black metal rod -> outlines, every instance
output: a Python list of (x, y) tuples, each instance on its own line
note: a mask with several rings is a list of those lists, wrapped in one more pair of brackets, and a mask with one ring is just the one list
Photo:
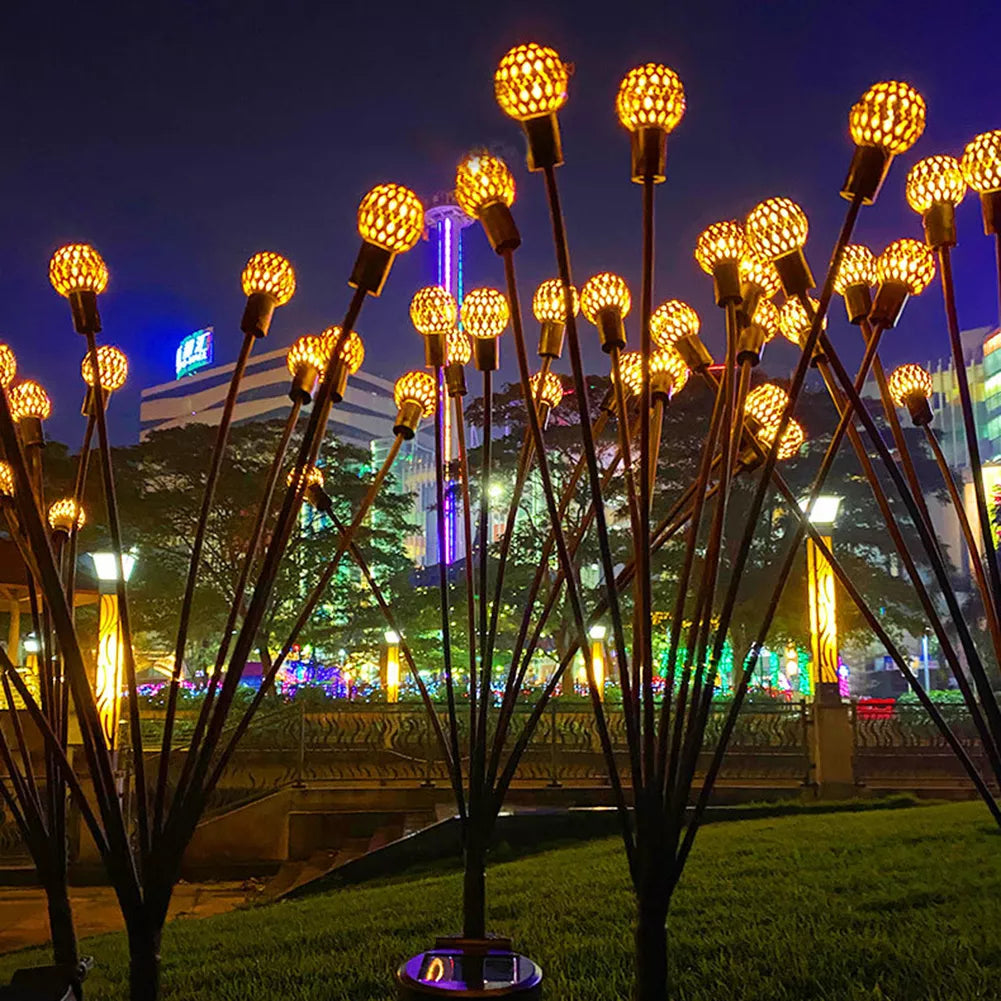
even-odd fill
[(196, 524), (179, 617), (174, 652), (174, 662), (169, 686), (154, 807), (154, 829), (159, 830), (162, 825), (166, 794), (167, 777), (173, 733), (173, 726), (197, 578), (214, 495), (219, 476), (241, 382), (256, 338), (252, 332), (245, 333), (231, 379), (221, 414), (209, 467), (198, 520)]
[(444, 440), (444, 409), (447, 405), (447, 397), (444, 383), (442, 366), (438, 365), (435, 370), (436, 402), (434, 417), (435, 447), (436, 530), (442, 643), (449, 731), (454, 767), (460, 771), (459, 786), (461, 790), (461, 756), (452, 664), (452, 648), (450, 614), (450, 601), (446, 555)]
[(572, 292), (573, 286), (568, 243), (554, 167), (550, 166), (543, 170), (559, 276), (563, 285), (567, 340), (581, 430), (582, 449), (585, 460), (592, 503), (595, 511), (595, 523), (600, 555), (600, 564), (611, 619), (616, 657), (621, 665), (627, 663), (626, 643), (618, 591), (615, 585), (615, 571), (603, 498), (601, 492), (601, 480), (591, 428), (589, 399), (581, 352)]
[[(273, 585), (306, 488), (306, 477), (299, 474), (285, 493), (251, 598), (231, 654), (228, 668), (192, 775), (191, 793), (197, 790), (206, 775), (221, 734), (247, 658), (252, 648), (269, 602)], [(338, 360), (345, 341), (355, 326), (367, 293), (361, 288), (355, 288), (341, 326), (341, 333), (336, 342), (316, 395), (294, 468), (301, 473), (315, 464), (329, 417)], [(204, 797), (189, 794), (182, 805), (182, 815), (177, 818), (177, 826), (184, 832), (192, 830), (204, 804)]]
[[(975, 684), (992, 738), (986, 742), (1000, 784), (1001, 782), (1001, 754), (997, 742), (1001, 734), (1001, 711), (954, 590), (948, 572), (933, 536), (921, 519), (919, 510), (874, 421), (862, 402), (856, 389), (833, 348), (824, 336), (822, 344), (827, 361), (850, 404), (855, 410), (867, 434), (903, 501), (918, 533), (938, 586), (943, 595)], [(976, 706), (975, 701), (970, 703), (972, 715)], [(957, 681), (962, 687), (963, 681), (957, 675)]]
[(459, 461), (459, 473), (464, 540), (464, 569), (467, 597), (466, 603), (469, 658), (469, 709), (470, 747), (477, 740), (477, 660), (475, 579), (473, 563), (474, 544), (473, 540), (468, 455), (465, 434), (464, 408), (461, 393), (454, 396), (454, 408)]
[(834, 279), (838, 272), (845, 247), (849, 242), (862, 205), (862, 196), (856, 193), (851, 200), (833, 250), (825, 279), (816, 308), (812, 313), (811, 326), (803, 345), (803, 351), (792, 377), (788, 391), (788, 401), (775, 430), (775, 435), (767, 452), (760, 478), (750, 508), (731, 574), (731, 580), (721, 607), (717, 636), (713, 651), (713, 659), (718, 661), (726, 636), (746, 563), (749, 556), (759, 517), (770, 486), (771, 479), (777, 460), (779, 446), (797, 405), (816, 346), (821, 336), (823, 322), (834, 291)]
[(259, 501), (254, 524), (230, 606), (209, 684), (202, 702), (177, 786), (177, 795), (184, 795), (198, 748), (208, 721), (231, 640), (243, 601), (250, 575), (260, 548), (272, 504), (274, 492), (301, 409), (301, 400), (297, 397), (291, 404), (266, 480), (263, 493)]
[[(538, 467), (561, 568), (564, 574), (568, 599), (572, 610), (587, 673), (589, 691), (601, 745), (606, 761), (625, 842), (629, 865), (633, 864), (633, 849), (630, 819), (601, 700), (596, 684), (592, 654), (588, 643), (586, 622), (573, 564), (558, 513), (558, 506), (547, 459), (538, 412), (532, 403), (529, 368), (516, 281), (513, 252), (509, 250), (502, 255), (523, 396), (538, 462)], [(602, 505), (600, 479), (596, 482), (600, 493), (595, 499), (595, 511)], [(586, 409), (582, 416), (582, 424), (590, 432)], [(568, 319), (573, 311), (567, 307)]]
[(972, 571), (980, 591), (989, 630), (991, 634), (997, 658), (1001, 663), (1001, 633), (994, 605), (989, 599), (989, 585), (986, 579), (982, 558), (960, 493), (951, 469), (947, 462), (938, 438), (930, 424), (924, 424), (923, 429), (926, 439), (946, 487), (968, 551)]
[[(981, 538), (992, 600), (997, 610), (1001, 602), (1001, 572), (999, 568), (995, 542), (986, 501), (978, 430), (976, 425), (959, 325), (950, 250), (949, 246), (940, 246), (937, 250), (946, 317), (955, 371), (972, 478)], [(1001, 735), (1001, 724), (997, 730)]]
[(649, 174), (642, 182), (642, 245), (640, 319), (640, 343), (642, 384), (640, 398), (640, 435), (639, 532), (636, 546), (641, 562), (638, 568), (640, 609), (639, 615), (640, 635), (634, 638), (633, 657), (639, 657), (640, 671), (639, 698), (642, 704), (643, 767), (646, 784), (655, 784), (656, 759), (655, 704), (653, 686), (652, 613), (652, 581), (649, 549), (651, 505), (651, 404), (650, 362), (653, 350), (651, 334), (655, 246), (655, 179)]
[[(124, 657), (125, 674), (129, 693), (130, 743), (133, 753), (133, 767), (136, 785), (137, 817), (140, 846), (140, 861), (151, 845), (151, 832), (145, 776), (145, 767), (138, 702), (138, 691), (130, 614), (123, 560), (123, 545), (105, 409), (99, 400), (95, 400), (95, 411), (109, 533), (116, 566), (116, 591)], [(95, 336), (90, 332), (86, 337), (92, 371), (99, 374), (100, 369)]]

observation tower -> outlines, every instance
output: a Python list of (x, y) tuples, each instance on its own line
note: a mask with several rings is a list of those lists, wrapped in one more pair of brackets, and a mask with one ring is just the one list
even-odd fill
[[(437, 192), (429, 201), (425, 214), (425, 220), (433, 254), (434, 282), (447, 290), (461, 306), (464, 293), (463, 272), (462, 231), (474, 221), (458, 206), (452, 190)], [(457, 508), (449, 466), (456, 457), (458, 449), (453, 420), (444, 387), (439, 386), (439, 401), (444, 419), (443, 457), (446, 471), (445, 549), (444, 558), (448, 565), (465, 555), (463, 542), (457, 530)]]

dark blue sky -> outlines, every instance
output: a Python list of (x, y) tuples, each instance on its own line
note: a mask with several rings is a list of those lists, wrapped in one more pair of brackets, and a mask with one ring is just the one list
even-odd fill
[[(743, 215), (761, 198), (782, 193), (799, 201), (811, 216), (810, 260), (821, 274), (845, 205), (837, 195), (851, 152), (846, 125), (849, 106), (875, 79), (904, 78), (924, 93), (929, 108), (926, 135), (894, 168), (875, 208), (865, 212), (857, 235), (877, 249), (900, 235), (920, 236), (920, 223), (902, 199), (905, 174), (914, 159), (937, 152), (959, 153), (972, 134), (1001, 126), (1001, 68), (996, 47), (1001, 18), (997, 0), (828, 2), (520, 2), (495, 5), (422, 2), (72, 2), (7, 4), (0, 20), (4, 139), (0, 162), (0, 335), (17, 351), (22, 375), (39, 378), (55, 398), (50, 435), (75, 442), (79, 435), (81, 340), (72, 333), (65, 303), (47, 285), (47, 257), (61, 242), (93, 242), (108, 262), (113, 277), (102, 303), (106, 339), (126, 349), (132, 364), (130, 384), (111, 408), (114, 436), (122, 442), (138, 435), (138, 388), (170, 379), (178, 339), (200, 326), (215, 325), (217, 360), (231, 360), (238, 344), (241, 265), (258, 248), (289, 255), (300, 278), (296, 298), (279, 311), (264, 351), (339, 320), (347, 300), (346, 280), (358, 245), (353, 216), (361, 195), (379, 180), (398, 180), (425, 194), (449, 186), (455, 161), (471, 145), (489, 145), (507, 154), (520, 184), (515, 210), (526, 241), (518, 258), (525, 296), (555, 268), (539, 178), (524, 171), (520, 130), (494, 104), (491, 79), (497, 60), (512, 43), (534, 39), (554, 46), (577, 67), (562, 120), (567, 163), (560, 174), (578, 284), (597, 270), (617, 270), (633, 282), (638, 273), (639, 190), (628, 182), (628, 141), (614, 114), (614, 94), (622, 74), (640, 61), (660, 60), (677, 69), (686, 87), (689, 111), (669, 141), (669, 181), (658, 190), (657, 300), (680, 296), (700, 309), (708, 343), (719, 345), (720, 318), (711, 303), (710, 283), (691, 259), (695, 238), (708, 222)], [(368, 302), (358, 327), (368, 346), (367, 368), (390, 379), (423, 359), (405, 310), (412, 291), (432, 277), (424, 246), (398, 261), (382, 299)], [(960, 209), (960, 246), (955, 255), (962, 326), (997, 323), (992, 244), (982, 234), (977, 203), (971, 196)], [(946, 352), (938, 283), (909, 306), (900, 328), (886, 337), (887, 361), (923, 360)], [(501, 269), (478, 230), (469, 230), (466, 285), (501, 283)], [(770, 351), (765, 365), (778, 375), (792, 365), (793, 351), (784, 345)], [(857, 339), (837, 302), (832, 333), (845, 345)]]

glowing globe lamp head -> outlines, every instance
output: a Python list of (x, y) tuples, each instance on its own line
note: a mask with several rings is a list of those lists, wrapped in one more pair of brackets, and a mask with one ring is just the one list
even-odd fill
[(12, 468), (6, 461), (0, 461), (0, 496), (10, 498), (14, 497), (14, 481)]
[(920, 160), (912, 167), (907, 176), (905, 194), (909, 206), (922, 217), (927, 245), (934, 248), (955, 246), (957, 239), (956, 230), (955, 207), (961, 203), (967, 191), (967, 184), (959, 161), (950, 156), (938, 155)]
[(540, 372), (533, 375), (530, 380), (531, 398), (538, 403), (540, 418), (544, 423), (550, 412), (559, 406), (562, 401), (564, 393), (562, 382), (558, 375), (548, 370), (544, 374)]
[(503, 112), (515, 120), (524, 122), (534, 118), (551, 115), (560, 110), (566, 102), (570, 71), (557, 52), (551, 48), (534, 43), (513, 46), (501, 59), (494, 76), (495, 97)]
[[(125, 384), (128, 373), (128, 363), (125, 354), (117, 348), (110, 345), (102, 345), (97, 347), (97, 364), (101, 389), (105, 392), (111, 392), (119, 389)], [(81, 371), (82, 377), (87, 386), (93, 388), (95, 382), (91, 356), (89, 351), (81, 361)]]
[(773, 263), (769, 260), (760, 256), (749, 248), (741, 258), (739, 264), (739, 274), (742, 288), (746, 300), (748, 287), (754, 288), (760, 296), (771, 299), (781, 290), (781, 281)]
[(335, 403), (341, 402), (347, 387), (348, 377), (357, 373), (360, 369), (365, 357), (365, 351), (363, 341), (355, 331), (350, 331), (344, 338), (342, 327), (338, 324), (327, 328), (319, 335), (323, 344), (323, 349), (327, 357), (327, 365), (333, 367), (331, 400)]
[(932, 252), (923, 242), (909, 238), (904, 238), (892, 242), (876, 259), (876, 275), (878, 287), (869, 316), (872, 325), (887, 329), (896, 326), (909, 296), (920, 294), (935, 277), (935, 260)]
[(843, 297), (848, 320), (851, 324), (859, 325), (867, 318), (871, 310), (872, 300), (870, 289), (877, 283), (875, 257), (867, 246), (860, 244), (848, 244), (844, 249), (840, 265), (833, 282), (835, 291)]
[(899, 407), (908, 407), (913, 423), (917, 426), (929, 425), (933, 417), (929, 401), (933, 391), (933, 382), (931, 374), (925, 369), (915, 364), (902, 364), (892, 372), (888, 381), (888, 389), (893, 402)]
[[(567, 315), (566, 289), (559, 279), (549, 279), (542, 282), (535, 291), (532, 302), (533, 314), (541, 326), (538, 352), (541, 357), (557, 359), (561, 356)], [(579, 311), (579, 299), (576, 288), (571, 286), (569, 290), (572, 316), (576, 316)]]
[(364, 196), (357, 211), (357, 227), (363, 243), (349, 279), (349, 285), (376, 297), (381, 293), (396, 255), (410, 250), (418, 243), (424, 231), (424, 207), (417, 195), (405, 186), (390, 182), (378, 185)]
[(49, 276), (53, 288), (62, 296), (68, 297), (74, 293), (90, 292), (96, 295), (105, 291), (109, 278), (109, 271), (102, 257), (92, 246), (85, 244), (71, 244), (59, 248), (50, 259)]
[[(812, 317), (800, 300), (796, 299), (788, 299), (779, 310), (779, 328), (784, 337), (792, 343), (800, 347), (804, 347), (812, 327)], [(810, 300), (815, 312), (819, 304), (811, 297)], [(820, 328), (826, 329), (826, 316)]]
[(678, 353), (669, 347), (656, 351), (651, 355), (649, 364), (651, 396), (655, 399), (670, 400), (680, 392), (688, 382), (690, 370)]
[(426, 366), (435, 368), (445, 364), (445, 340), (448, 333), (455, 329), (458, 319), (458, 305), (454, 297), (441, 286), (434, 285), (419, 289), (411, 299), (410, 310), (411, 321), (424, 340)]
[(274, 252), (258, 252), (249, 259), (242, 272), (241, 282), (244, 293), (248, 298), (241, 322), (241, 330), (249, 336), (264, 337), (268, 333), (275, 309), (291, 300), (296, 288), (295, 272), (290, 262), (283, 256)]
[(772, 197), (758, 204), (749, 214), (745, 223), (746, 237), (751, 250), (759, 256), (773, 263), (786, 295), (793, 296), (804, 293), (815, 285), (803, 252), (809, 229), (806, 213), (793, 200), (783, 197)]
[(323, 337), (307, 334), (298, 338), (286, 354), (286, 363), (293, 380), (288, 394), (291, 399), (304, 405), (310, 402), (320, 373), (325, 370), (329, 360), (330, 344)]
[(581, 290), (581, 309), (587, 319), (598, 328), (602, 347), (606, 352), (624, 348), (626, 341), (625, 330), (623, 321), (631, 306), (631, 298), (628, 286), (622, 277), (605, 271), (590, 278)]
[(466, 155), (457, 166), (455, 182), (455, 199), (465, 213), (473, 218), (478, 218), (485, 207), (498, 202), (507, 207), (513, 204), (516, 189), (513, 175), (503, 160), (484, 151), (475, 151)]
[(10, 387), (16, 375), (17, 367), (15, 354), (11, 348), (6, 344), (0, 343), (0, 385), (4, 388)]
[(394, 401), (398, 409), (398, 413), (394, 427), (394, 434), (400, 435), (408, 440), (412, 439), (422, 418), (434, 415), (437, 399), (437, 388), (435, 378), (427, 372), (414, 370), (401, 376), (394, 385)]
[(638, 396), (642, 393), (643, 385), (642, 356), (639, 350), (621, 353), (619, 360), (619, 375), (624, 391), (631, 396)]
[(666, 136), (677, 126), (684, 114), (686, 106), (684, 88), (678, 75), (667, 66), (657, 63), (647, 63), (631, 70), (622, 80), (616, 98), (616, 111), (621, 123), (631, 134), (631, 176), (636, 183), (648, 180), (659, 183), (666, 179)]
[(763, 383), (749, 392), (745, 402), (745, 415), (754, 419), (761, 428), (777, 425), (788, 403), (788, 394), (784, 389), (772, 383)]
[(847, 177), (842, 187), (842, 196), (850, 200), (857, 198), (865, 205), (873, 203), (884, 180), (893, 157), (908, 150), (921, 136), (925, 128), (926, 106), (923, 97), (909, 84), (898, 81), (883, 81), (870, 87), (849, 112), (849, 130), (856, 149)]
[[(805, 431), (797, 420), (790, 420), (787, 427), (780, 440), (777, 450), (777, 457), (780, 462), (797, 456), (806, 440)], [(759, 439), (766, 448), (770, 448), (775, 440), (778, 429), (778, 423), (761, 428)]]
[(696, 311), (688, 304), (676, 299), (664, 301), (653, 313), (650, 322), (651, 339), (658, 349), (673, 348), (677, 341), (685, 338), (698, 337), (700, 329), (700, 319)]
[(101, 324), (96, 297), (105, 290), (109, 277), (108, 269), (101, 255), (88, 244), (71, 244), (59, 248), (50, 259), (49, 272), (50, 282), (58, 293), (69, 299), (74, 327), (79, 334), (95, 334), (101, 332)]
[(566, 102), (571, 68), (565, 64), (554, 49), (534, 43), (516, 45), (506, 53), (499, 63), (494, 78), (495, 98), (504, 113), (521, 123), (528, 142), (527, 168), (534, 171), (556, 166), (563, 162), (561, 143), (556, 115)]
[(463, 329), (473, 338), (474, 356), (477, 368), (481, 371), (494, 371), (498, 365), (498, 339), (508, 325), (510, 314), (506, 297), (498, 290), (484, 287), (471, 290), (464, 298), (460, 311), (460, 318)]
[(458, 398), (466, 395), (467, 389), (465, 378), (464, 366), (470, 361), (473, 351), (471, 339), (467, 334), (456, 327), (445, 336), (445, 380), (448, 393), (451, 398)]
[(965, 148), (961, 163), (961, 167), (967, 184), (980, 195), (986, 235), (993, 235), (1001, 232), (1001, 130), (993, 130), (976, 136)]
[(72, 498), (62, 498), (52, 503), (49, 508), (47, 517), (51, 530), (57, 534), (69, 535), (75, 525), (78, 531), (84, 527), (86, 520), (84, 509)]
[[(51, 413), (51, 402), (47, 394), (40, 384), (30, 379), (13, 385), (8, 392), (9, 404), (13, 420), (21, 426), (22, 434), (29, 430), (32, 422), (36, 423), (48, 419)], [(34, 444), (34, 434), (31, 434), (32, 442)]]
[(616, 111), (622, 125), (632, 132), (645, 128), (655, 128), (667, 133), (672, 132), (685, 114), (686, 102), (683, 85), (677, 74), (667, 66), (657, 63), (648, 63), (630, 70), (620, 83), (616, 99)]
[(747, 240), (742, 226), (735, 220), (715, 222), (701, 233), (697, 241), (694, 256), (701, 269), (713, 278), (716, 303), (720, 306), (741, 301), (739, 266), (741, 258), (747, 253)]

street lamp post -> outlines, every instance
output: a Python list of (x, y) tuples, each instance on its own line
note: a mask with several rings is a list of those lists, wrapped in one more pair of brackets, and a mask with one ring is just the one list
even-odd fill
[[(116, 752), (122, 684), (122, 672), (124, 656), (122, 628), (120, 620), (117, 587), (119, 576), (118, 560), (114, 552), (96, 552), (90, 554), (98, 581), (100, 601), (99, 606), (98, 647), (94, 685), (95, 695), (104, 734), (109, 750)], [(129, 580), (137, 559), (133, 553), (123, 553), (121, 560), (121, 571), (125, 581)]]
[(820, 494), (809, 507), (801, 500), (801, 506), (814, 526), (825, 533), (820, 539), (822, 546), (809, 537), (806, 542), (811, 643), (811, 678), (814, 690), (812, 713), (812, 761), (814, 768), (814, 780), (818, 795), (823, 798), (842, 798), (853, 794), (854, 788), (852, 721), (848, 708), (841, 700), (838, 669), (838, 643), (834, 572), (823, 550), (831, 551), (831, 533), (842, 501), (840, 497)]
[[(806, 541), (806, 548), (811, 646), (811, 676), (815, 702), (827, 705), (840, 705), (840, 697), (835, 579), (830, 563), (811, 536)], [(832, 530), (840, 507), (841, 497), (821, 494), (815, 500), (808, 513), (810, 522), (824, 531), (823, 540), (825, 546), (830, 550)]]

